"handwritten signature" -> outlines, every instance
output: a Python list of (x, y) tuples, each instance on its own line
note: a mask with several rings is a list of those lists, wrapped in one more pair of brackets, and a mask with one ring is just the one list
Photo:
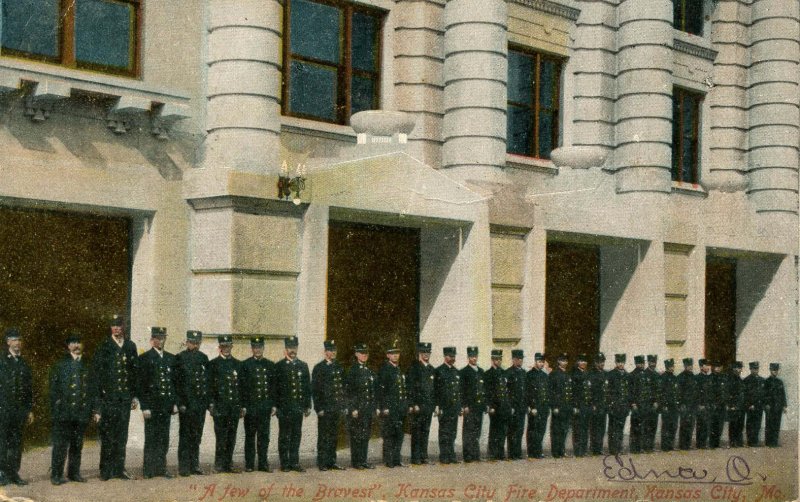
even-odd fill
[(729, 457), (726, 463), (724, 474), (713, 474), (707, 469), (703, 467), (681, 466), (660, 470), (638, 466), (632, 457), (625, 457), (606, 455), (603, 460), (603, 473), (607, 480), (619, 482), (652, 482), (698, 484), (725, 484), (743, 486), (751, 485), (756, 480), (766, 481), (767, 476), (763, 474), (754, 472), (743, 457), (735, 455)]

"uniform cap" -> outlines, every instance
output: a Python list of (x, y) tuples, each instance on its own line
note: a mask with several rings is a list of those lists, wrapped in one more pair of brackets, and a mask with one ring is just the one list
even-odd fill
[(251, 347), (263, 347), (264, 345), (264, 337), (262, 336), (256, 336), (258, 337), (253, 337), (250, 339), (250, 343)]
[(699, 359), (698, 364), (701, 366), (705, 366), (710, 364), (710, 361), (704, 358), (700, 358), (702, 359)]
[(671, 358), (669, 359), (664, 360), (664, 365), (665, 367), (670, 368), (674, 367), (675, 363), (674, 364), (674, 359)]
[(654, 355), (650, 354), (652, 355), (647, 355), (647, 361), (649, 362), (653, 362), (653, 363), (657, 362), (657, 355)]
[(470, 346), (466, 348), (468, 357), (474, 357), (478, 356), (479, 352), (479, 351), (477, 346)]
[(586, 354), (578, 354), (576, 358), (576, 362), (580, 363), (581, 362), (587, 362), (588, 359)]
[(202, 332), (197, 330), (189, 330), (187, 331), (186, 332), (186, 341), (192, 342), (195, 343), (199, 343), (202, 339)]
[(392, 344), (387, 347), (386, 352), (388, 354), (399, 354), (400, 352), (399, 341), (395, 340)]
[(563, 353), (559, 355), (557, 359), (559, 361), (568, 361), (569, 359), (569, 358), (568, 354), (564, 353)]
[(165, 327), (157, 327), (155, 326), (150, 328), (151, 334), (151, 338), (156, 337), (162, 337), (162, 338), (167, 336), (166, 329)]
[(502, 349), (492, 349), (491, 352), (491, 357), (494, 358), (501, 358), (503, 357), (503, 353)]
[(336, 345), (334, 340), (327, 340), (325, 341), (324, 342), (324, 349), (327, 351), (336, 351)]
[(370, 353), (369, 352), (368, 346), (364, 343), (359, 343), (354, 346), (354, 352), (359, 353), (366, 354)]
[(743, 363), (740, 361), (734, 361), (736, 362), (732, 363), (731, 367), (735, 369), (739, 369), (743, 368)]
[(5, 336), (6, 340), (19, 339), (21, 338), (21, 334), (18, 328), (16, 327), (10, 327), (5, 330)]
[(456, 355), (456, 347), (448, 346), (450, 347), (444, 347), (443, 350), (443, 354), (444, 356), (448, 356), (455, 357)]
[(694, 362), (693, 359), (694, 358), (690, 358), (686, 357), (688, 358), (683, 358), (682, 362), (684, 366), (685, 367), (692, 366)]
[(110, 326), (115, 327), (120, 327), (124, 326), (124, 320), (121, 315), (115, 313), (112, 317), (111, 321)]
[(520, 349), (513, 349), (512, 352), (512, 358), (524, 359), (524, 350)]
[(285, 348), (297, 348), (299, 344), (298, 339), (296, 336), (292, 336), (285, 338), (284, 341)]
[(617, 353), (619, 354), (615, 354), (615, 362), (618, 363), (625, 363), (626, 361), (626, 354), (622, 353)]
[(753, 361), (749, 363), (749, 368), (752, 369), (759, 369), (760, 365), (758, 361)]
[(424, 353), (430, 353), (432, 348), (432, 344), (428, 342), (418, 342), (417, 347), (417, 352)]
[(71, 343), (80, 343), (82, 340), (82, 333), (79, 331), (75, 330), (71, 330), (68, 334), (66, 338), (66, 343), (67, 345)]
[(543, 353), (536, 352), (534, 356), (534, 360), (537, 361), (544, 360), (545, 358)]
[(232, 345), (233, 343), (233, 339), (231, 335), (219, 335), (217, 338), (219, 346), (220, 345)]
[(770, 371), (776, 371), (780, 369), (780, 364), (778, 363), (770, 363), (769, 367)]
[(604, 362), (606, 359), (605, 354), (602, 352), (598, 352), (595, 357), (594, 360), (596, 362)]
[(643, 355), (638, 355), (634, 357), (634, 360), (635, 364), (643, 364), (645, 361), (645, 356)]

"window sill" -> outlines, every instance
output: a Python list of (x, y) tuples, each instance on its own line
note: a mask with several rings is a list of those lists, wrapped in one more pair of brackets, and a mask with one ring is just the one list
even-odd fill
[(710, 61), (714, 61), (717, 55), (717, 51), (713, 49), (711, 41), (707, 38), (703, 36), (694, 35), (689, 33), (674, 29), (674, 50)]
[(521, 155), (506, 153), (506, 167), (517, 169), (537, 172), (554, 175), (558, 174), (559, 170), (551, 160), (523, 156)]
[(705, 198), (709, 195), (706, 190), (699, 184), (695, 183), (682, 182), (676, 181), (672, 181), (672, 192), (687, 195)]
[(287, 116), (281, 116), (281, 132), (285, 132), (336, 140), (355, 144), (357, 136), (352, 127), (348, 126)]

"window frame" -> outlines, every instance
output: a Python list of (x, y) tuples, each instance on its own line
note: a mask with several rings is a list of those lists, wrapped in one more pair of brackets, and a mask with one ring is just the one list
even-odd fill
[(55, 57), (6, 48), (0, 44), (0, 56), (5, 56), (48, 63), (68, 68), (96, 72), (106, 74), (131, 77), (139, 77), (141, 70), (141, 56), (143, 13), (145, 0), (112, 0), (116, 3), (132, 5), (134, 10), (131, 33), (129, 60), (131, 64), (129, 68), (124, 68), (103, 64), (79, 61), (76, 57), (76, 34), (75, 25), (77, 5), (77, 0), (59, 0), (58, 5), (59, 10), (58, 15), (60, 20), (57, 25), (59, 31), (57, 39), (59, 55)]
[[(705, 9), (705, 0), (672, 0), (673, 4), (673, 25), (674, 29), (697, 36), (702, 37), (704, 36), (705, 26), (705, 17), (704, 13)], [(699, 28), (698, 32), (690, 30), (690, 23), (687, 12), (687, 2), (698, 1), (700, 2), (700, 11)]]
[(531, 86), (532, 104), (513, 102), (507, 96), (506, 105), (507, 112), (512, 105), (529, 109), (532, 115), (533, 125), (530, 144), (527, 153), (509, 152), (509, 139), (506, 137), (506, 152), (511, 155), (516, 155), (528, 158), (549, 160), (550, 156), (543, 157), (539, 156), (540, 146), (539, 121), (542, 110), (540, 105), (541, 73), (542, 60), (553, 61), (558, 66), (555, 75), (557, 80), (554, 84), (553, 108), (551, 112), (554, 116), (551, 141), (552, 147), (551, 152), (559, 147), (562, 138), (561, 125), (563, 73), (567, 58), (516, 44), (510, 43), (508, 49), (509, 53), (514, 52), (519, 53), (526, 57), (533, 58), (533, 73), (531, 77), (533, 81)]
[[(340, 0), (307, 0), (313, 3), (324, 4), (340, 10), (341, 30), (339, 37), (340, 56), (338, 65), (306, 56), (293, 55), (291, 51), (291, 16), (292, 0), (286, 0), (284, 6), (283, 27), (283, 58), (281, 104), (281, 115), (340, 125), (345, 125), (349, 123), (352, 107), (352, 76), (368, 76), (375, 81), (372, 109), (379, 109), (381, 104), (381, 91), (383, 42), (384, 26), (387, 12), (374, 7)], [(335, 118), (331, 120), (316, 116), (290, 110), (291, 88), (291, 63), (295, 60), (308, 64), (323, 66), (327, 68), (336, 68), (336, 83)], [(352, 17), (357, 12), (375, 18), (377, 22), (376, 39), (374, 50), (375, 66), (374, 72), (352, 68)]]
[[(673, 115), (672, 154), (671, 177), (674, 182), (697, 184), (699, 183), (701, 157), (700, 142), (702, 105), (706, 95), (702, 93), (675, 86), (673, 90)], [(692, 172), (688, 181), (683, 179), (684, 149), (683, 104), (685, 99), (690, 99), (694, 101), (694, 117), (692, 123), (691, 144), (692, 158), (691, 165)], [(674, 115), (677, 109), (677, 116)]]

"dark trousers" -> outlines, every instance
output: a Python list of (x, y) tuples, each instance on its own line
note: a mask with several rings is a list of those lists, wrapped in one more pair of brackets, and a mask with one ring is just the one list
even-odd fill
[(219, 472), (228, 472), (232, 470), (232, 459), (240, 415), (238, 412), (234, 413), (218, 414), (213, 417), (214, 422), (215, 442), (215, 470)]
[(775, 447), (779, 446), (779, 435), (783, 409), (779, 408), (766, 409), (765, 428), (765, 445), (769, 447)]
[(763, 408), (755, 408), (746, 412), (746, 426), (747, 446), (751, 447), (755, 447), (759, 445), (759, 440), (760, 432), (763, 416)]
[(322, 416), (318, 416), (317, 458), (317, 466), (320, 467), (328, 468), (336, 464), (336, 449), (340, 419), (340, 412), (328, 410)]
[(725, 419), (725, 410), (718, 408), (714, 408), (709, 414), (709, 419), (710, 423), (709, 428), (709, 447), (713, 449), (715, 448), (719, 448)]
[(588, 445), (588, 441), (590, 418), (590, 411), (586, 409), (579, 409), (578, 413), (573, 416), (572, 421), (572, 432), (573, 454), (577, 457), (582, 457), (586, 455)]
[(422, 410), (411, 415), (411, 464), (418, 464), (422, 461), (428, 461), (428, 448), (430, 428), (432, 419), (432, 412), (429, 410)]
[(278, 413), (279, 431), (279, 455), (281, 468), (288, 468), (299, 467), (299, 449), (302, 433), (302, 426), (304, 415), (301, 410), (285, 410)]
[(179, 472), (183, 474), (190, 474), (195, 471), (199, 471), (199, 450), (202, 437), (206, 413), (205, 409), (201, 410), (196, 410), (188, 409), (179, 415), (179, 435), (178, 454)]
[(618, 455), (623, 453), (623, 442), (624, 426), (627, 418), (627, 414), (609, 414), (608, 437), (608, 446), (610, 455)]
[(271, 409), (257, 411), (248, 409), (244, 417), (245, 437), (245, 469), (256, 469), (255, 457), (258, 457), (257, 469), (262, 471), (268, 469), (268, 449), (270, 438)]
[(741, 410), (729, 410), (728, 412), (729, 430), (728, 428), (729, 446), (732, 447), (740, 447), (744, 446), (743, 432), (744, 426), (744, 412)]
[(505, 453), (505, 443), (507, 435), (509, 415), (496, 410), (495, 413), (489, 415), (490, 425), (488, 443), (488, 455), (490, 460), (503, 460), (506, 458)]
[(126, 449), (128, 438), (128, 430), (131, 410), (129, 400), (111, 403), (104, 403), (101, 408), (101, 418), (98, 424), (98, 428), (100, 444), (100, 476), (106, 478), (113, 478), (121, 475), (125, 469)]
[(64, 465), (68, 457), (69, 460), (67, 471), (67, 476), (71, 479), (80, 476), (81, 458), (84, 435), (87, 426), (87, 422), (74, 421), (58, 421), (53, 424), (52, 431), (51, 477), (62, 477), (64, 472)]
[(396, 466), (401, 464), (401, 449), (404, 436), (403, 425), (405, 414), (396, 413), (390, 413), (390, 415), (382, 418), (381, 427), (381, 433), (383, 441), (382, 450), (384, 464), (388, 466)]
[(642, 414), (642, 423), (641, 446), (645, 452), (653, 452), (655, 445), (655, 439), (658, 423), (658, 411), (651, 409)]
[(669, 409), (671, 410), (663, 410), (661, 414), (661, 439), (660, 446), (662, 451), (672, 451), (674, 448), (675, 439), (680, 416), (677, 410)]
[(483, 413), (478, 407), (470, 409), (469, 413), (465, 414), (463, 418), (462, 429), (463, 457), (464, 462), (472, 462), (480, 460), (480, 447), (479, 442), (481, 434), (483, 419)]
[(455, 463), (457, 460), (455, 452), (454, 445), (457, 433), (458, 417), (458, 412), (446, 411), (439, 416), (439, 428), (438, 435), (439, 449), (440, 453), (439, 458), (441, 463)]
[(562, 458), (565, 454), (565, 448), (566, 438), (570, 427), (572, 410), (571, 408), (563, 408), (558, 411), (560, 412), (551, 414), (551, 453), (554, 458)]
[(630, 436), (629, 440), (630, 444), (630, 453), (642, 453), (643, 445), (644, 412), (641, 410), (631, 411), (630, 428)]
[(543, 453), (542, 445), (547, 426), (549, 414), (549, 409), (545, 408), (538, 408), (536, 415), (529, 415), (528, 420), (528, 425), (526, 437), (526, 442), (528, 457), (541, 457)]
[(144, 432), (145, 438), (143, 456), (143, 474), (145, 477), (160, 476), (166, 474), (166, 457), (169, 445), (169, 431), (171, 415), (167, 412), (152, 412), (151, 418), (145, 420), (144, 427)]
[(357, 468), (367, 464), (368, 454), (368, 445), (371, 431), (372, 419), (372, 414), (368, 413), (360, 413), (356, 419), (350, 416), (348, 425), (350, 433), (351, 455), (351, 465)]
[(710, 412), (707, 408), (703, 410), (698, 410), (696, 417), (696, 446), (700, 449), (706, 449), (709, 445), (710, 419)]
[(13, 413), (6, 419), (0, 419), (0, 444), (0, 472), (4, 472), (8, 479), (12, 481), (19, 478), (19, 470), (21, 465), (23, 432), (27, 420), (27, 416)]
[(508, 454), (509, 458), (516, 460), (523, 458), (522, 453), (522, 440), (525, 430), (526, 408), (516, 408), (514, 413), (509, 417), (507, 434), (508, 450)]
[(590, 439), (590, 447), (592, 455), (601, 455), (603, 452), (604, 437), (606, 432), (606, 427), (607, 415), (605, 410), (595, 410), (591, 412), (589, 433)]
[(680, 413), (679, 426), (679, 448), (682, 450), (687, 450), (691, 449), (692, 441), (695, 425), (695, 414), (689, 410), (684, 412)]

